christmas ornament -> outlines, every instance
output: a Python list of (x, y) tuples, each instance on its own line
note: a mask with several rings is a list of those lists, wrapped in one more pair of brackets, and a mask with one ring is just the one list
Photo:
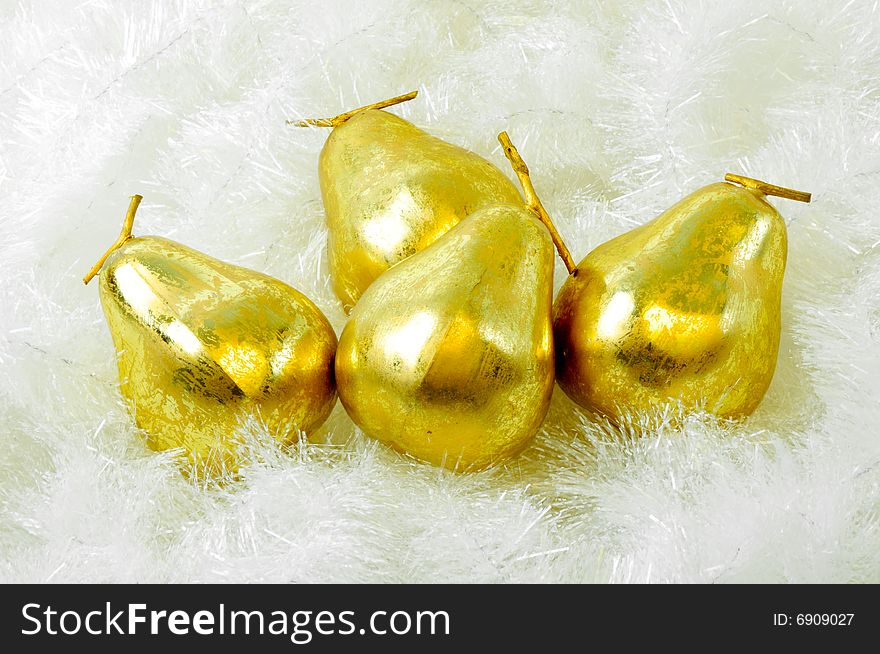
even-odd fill
[(245, 268), (227, 264), (178, 243), (160, 237), (131, 237), (131, 229), (141, 196), (134, 195), (119, 238), (84, 278), (86, 284), (100, 271), (100, 297), (117, 352), (122, 394), (126, 397), (137, 425), (148, 433), (148, 444), (155, 450), (182, 447), (197, 468), (212, 472), (235, 467), (235, 431), (245, 417), (256, 416), (276, 439), (285, 443), (295, 440), (298, 430), (309, 434), (326, 420), (336, 400), (332, 366), (337, 340), (334, 331), (320, 310), (304, 295), (281, 281)]
[(724, 418), (748, 415), (758, 406), (774, 374), (780, 333), (780, 298), (786, 258), (786, 230), (782, 217), (766, 199), (768, 194), (809, 202), (810, 194), (774, 186), (754, 179), (728, 174), (723, 182), (701, 188), (648, 223), (597, 247), (583, 260), (565, 282), (554, 304), (554, 334), (557, 350), (557, 375), (560, 386), (576, 403), (618, 420), (626, 411), (648, 413), (668, 402), (680, 402), (687, 408), (702, 407)]
[(422, 251), (397, 264), (374, 282), (358, 302), (341, 336), (335, 367), (341, 401), (353, 420), (365, 433), (417, 458), (457, 470), (476, 470), (503, 460), (523, 449), (542, 423), (548, 408), (554, 381), (551, 311), (553, 280), (553, 243), (543, 219), (550, 221), (527, 182), (528, 207), (520, 201), (483, 207), (471, 214)]
[(371, 283), (392, 265), (424, 249), (467, 215), (483, 207), (503, 203), (522, 203), (517, 190), (500, 170), (476, 154), (431, 136), (407, 121), (380, 109), (417, 97), (414, 92), (348, 112), (330, 119), (309, 119), (294, 124), (333, 127), (319, 158), (319, 176), (329, 233), (328, 245), (329, 267), (333, 288), (348, 313)]

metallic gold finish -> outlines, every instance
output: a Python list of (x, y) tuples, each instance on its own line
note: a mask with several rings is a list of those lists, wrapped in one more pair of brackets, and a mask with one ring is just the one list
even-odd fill
[(275, 438), (284, 443), (295, 441), (299, 430), (309, 434), (326, 420), (336, 400), (332, 363), (338, 339), (328, 321), (307, 297), (277, 279), (220, 261), (175, 242), (157, 237), (127, 238), (110, 254), (100, 273), (100, 296), (117, 352), (122, 394), (127, 400), (137, 425), (148, 433), (148, 444), (155, 450), (182, 447), (196, 469), (211, 473), (236, 468), (235, 430), (244, 418), (255, 415)]
[(680, 401), (686, 408), (702, 407), (726, 418), (751, 414), (763, 398), (775, 370), (780, 332), (780, 302), (787, 247), (785, 224), (777, 211), (760, 191), (718, 182), (696, 191), (650, 222), (595, 248), (564, 283), (554, 306), (554, 334), (557, 351), (557, 378), (562, 389), (578, 404), (618, 420), (626, 412), (649, 413), (669, 402)]
[(478, 155), (429, 135), (405, 120), (384, 111), (368, 108), (341, 115), (345, 120), (330, 119), (325, 123), (335, 126), (322, 149), (319, 161), (319, 177), (329, 231), (328, 248), (330, 276), (335, 291), (348, 313), (372, 282), (390, 267), (427, 247), (465, 217), (483, 207), (506, 203), (520, 204), (522, 199), (510, 180), (496, 167)]
[(510, 162), (523, 188), (527, 206), (535, 213), (548, 229), (554, 244), (569, 273), (574, 272), (576, 265), (572, 256), (535, 191), (530, 175), (528, 167), (511, 141), (506, 131), (502, 131), (497, 137), (504, 150), (505, 155)]
[(342, 334), (336, 361), (336, 372), (341, 401), (353, 420), (369, 435), (417, 458), (457, 470), (476, 470), (503, 460), (522, 450), (540, 426), (548, 408), (554, 380), (551, 322), (553, 244), (546, 228), (520, 201), (515, 205), (497, 205), (476, 211), (424, 250), (397, 264), (373, 283), (360, 300)]

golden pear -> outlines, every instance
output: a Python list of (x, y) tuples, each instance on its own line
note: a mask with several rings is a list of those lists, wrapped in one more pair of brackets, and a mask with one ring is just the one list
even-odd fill
[(765, 394), (775, 370), (780, 333), (780, 302), (787, 247), (784, 220), (766, 198), (767, 193), (809, 202), (809, 195), (738, 176), (730, 175), (726, 178), (744, 185), (717, 183), (701, 188), (646, 224), (598, 246), (577, 267), (564, 284), (554, 304), (554, 335), (557, 351), (557, 376), (560, 386), (576, 403), (617, 420), (628, 414), (651, 414), (669, 403), (679, 403), (689, 409), (701, 407), (725, 418), (752, 414)]
[(341, 402), (355, 423), (368, 435), (422, 460), (457, 470), (477, 470), (509, 458), (524, 448), (540, 426), (548, 409), (554, 381), (554, 363), (551, 318), (553, 278), (553, 242), (536, 209), (520, 203), (498, 204), (475, 211), (430, 246), (394, 266), (372, 284), (355, 307), (340, 339), (336, 362), (336, 375)]
[(393, 265), (424, 249), (469, 214), (489, 205), (522, 202), (516, 188), (498, 168), (474, 153), (430, 135), (404, 119), (379, 109), (415, 97), (412, 93), (331, 118), (299, 122), (334, 127), (319, 156), (319, 178), (329, 233), (328, 244), (329, 269), (333, 287), (348, 314), (371, 283)]
[(100, 297), (117, 352), (121, 389), (138, 426), (147, 431), (148, 445), (155, 450), (182, 448), (196, 469), (212, 473), (236, 468), (235, 430), (249, 417), (256, 417), (279, 442), (292, 443), (300, 432), (311, 433), (329, 416), (336, 399), (332, 365), (338, 339), (322, 312), (302, 293), (272, 277), (223, 262), (175, 242), (159, 237), (131, 238), (131, 228), (140, 197), (134, 195), (121, 236), (83, 281), (87, 283), (99, 271)]

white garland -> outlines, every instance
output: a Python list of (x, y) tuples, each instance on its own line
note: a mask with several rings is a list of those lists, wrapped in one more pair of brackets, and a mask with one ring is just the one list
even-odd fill
[[(419, 0), (301, 3), (279, 1), (211, 3), (150, 1), (74, 3), (58, 0), (0, 6), (0, 489), (0, 578), (12, 581), (880, 581), (880, 10), (875, 2), (750, 2), (745, 0), (545, 3)], [(790, 252), (783, 301), (783, 337), (775, 380), (756, 415), (737, 425), (692, 415), (678, 431), (662, 424), (644, 439), (631, 438), (581, 414), (558, 390), (548, 419), (534, 446), (507, 467), (476, 475), (457, 475), (408, 461), (358, 435), (339, 405), (318, 438), (335, 444), (299, 446), (289, 453), (253, 440), (255, 462), (238, 482), (200, 489), (181, 476), (171, 458), (147, 450), (118, 396), (113, 349), (94, 287), (78, 280), (116, 235), (131, 193), (145, 195), (134, 231), (170, 237), (206, 253), (277, 276), (311, 296), (340, 332), (345, 319), (327, 281), (323, 216), (315, 168), (326, 130), (286, 127), (284, 119), (335, 113), (418, 87), (420, 98), (394, 110), (445, 139), (467, 146), (506, 168), (494, 136), (506, 128), (530, 165), (537, 189), (578, 261), (597, 244), (650, 218), (687, 193), (731, 170), (814, 193), (811, 206), (774, 200), (789, 222)]]

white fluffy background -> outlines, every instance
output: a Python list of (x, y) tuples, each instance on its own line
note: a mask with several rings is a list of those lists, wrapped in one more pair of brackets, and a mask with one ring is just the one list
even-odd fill
[[(741, 582), (880, 581), (880, 32), (878, 2), (623, 1), (614, 3), (410, 0), (383, 2), (6, 2), (0, 4), (0, 521), (0, 577), (7, 581)], [(117, 234), (130, 193), (145, 194), (135, 233), (167, 236), (223, 259), (273, 274), (312, 296), (340, 332), (345, 320), (327, 282), (323, 218), (315, 162), (327, 132), (286, 127), (285, 118), (332, 114), (415, 88), (422, 95), (397, 111), (423, 128), (505, 165), (494, 135), (507, 128), (533, 170), (536, 185), (578, 260), (598, 243), (647, 220), (687, 193), (731, 170), (814, 192), (813, 205), (777, 201), (791, 228), (782, 343), (775, 380), (759, 412), (742, 424), (722, 424), (694, 415), (677, 431), (662, 425), (642, 440), (617, 432), (578, 412), (559, 391), (535, 446), (508, 466), (477, 475), (456, 475), (405, 460), (359, 435), (339, 405), (314, 444), (283, 451), (255, 444), (255, 459), (240, 482), (202, 489), (181, 477), (171, 457), (146, 450), (118, 395), (114, 353), (94, 286), (84, 287), (79, 278)]]

